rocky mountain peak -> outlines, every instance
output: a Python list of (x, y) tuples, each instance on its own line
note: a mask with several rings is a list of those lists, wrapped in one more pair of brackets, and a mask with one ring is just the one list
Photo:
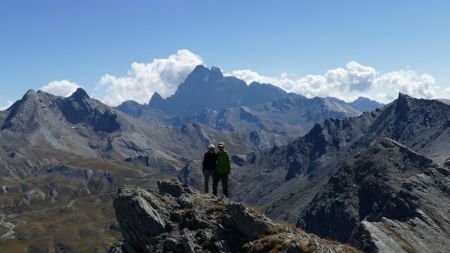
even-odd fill
[(31, 89), (29, 89), (24, 95), (22, 99), (30, 98), (35, 97), (37, 96), (37, 92), (35, 90)]
[(205, 66), (200, 64), (201, 65), (197, 65), (193, 70), (190, 75), (197, 75), (203, 73), (207, 73), (209, 69)]
[(326, 241), (292, 226), (276, 223), (252, 209), (248, 208), (242, 204), (196, 191), (176, 180), (158, 181), (159, 192), (145, 190), (139, 187), (131, 185), (120, 188), (114, 202), (114, 206), (124, 241), (109, 250), (114, 253), (125, 252), (232, 252), (355, 252), (358, 251), (348, 246)]
[(125, 101), (120, 105), (117, 107), (124, 106), (130, 107), (133, 106), (138, 106), (142, 105), (137, 102), (133, 100), (128, 100), (126, 101)]
[(70, 123), (75, 124), (82, 122), (90, 115), (94, 113), (95, 109), (91, 102), (89, 97), (83, 89), (80, 88), (69, 97), (60, 100), (60, 107), (61, 111)]
[(413, 98), (403, 93), (399, 93), (397, 100), (395, 101), (396, 105), (396, 112), (401, 114), (402, 113), (406, 113), (409, 109), (409, 107), (412, 102)]
[(90, 98), (88, 94), (84, 89), (80, 87), (81, 88), (79, 88), (69, 97), (75, 100), (80, 101), (87, 99), (89, 99)]
[(215, 81), (219, 80), (223, 78), (223, 74), (221, 70), (217, 67), (213, 67), (215, 66), (211, 67), (210, 71), (208, 75), (208, 81)]
[(158, 92), (154, 92), (149, 102), (149, 106), (152, 107), (158, 108), (159, 107), (162, 105), (164, 99), (161, 96)]
[[(445, 252), (449, 250), (449, 245), (444, 242), (448, 240), (448, 234), (444, 231), (449, 231), (450, 223), (446, 218), (449, 214), (450, 207), (449, 194), (450, 181), (448, 177), (450, 171), (436, 164), (431, 160), (419, 154), (405, 146), (389, 138), (381, 138), (372, 143), (368, 150), (347, 161), (329, 181), (302, 212), (298, 225), (314, 233), (344, 242), (351, 242), (366, 252), (395, 252), (399, 251), (436, 252)], [(438, 206), (442, 209), (433, 209)], [(414, 230), (407, 227), (413, 226)]]
[(194, 69), (186, 78), (184, 82), (180, 85), (182, 87), (186, 85), (192, 85), (197, 84), (195, 85), (206, 84), (212, 84), (224, 78), (221, 70), (217, 67), (214, 67), (208, 68), (202, 65), (197, 65)]
[(22, 98), (22, 99), (14, 103), (9, 109), (9, 113), (7, 117), (3, 123), (0, 129), (15, 129), (30, 130), (38, 127), (39, 123), (40, 122), (36, 122), (36, 115), (39, 109), (39, 94), (30, 88)]
[(159, 110), (171, 116), (184, 116), (202, 112), (206, 108), (217, 110), (221, 110), (225, 108), (266, 103), (281, 99), (286, 97), (287, 93), (279, 88), (272, 85), (254, 85), (248, 86), (244, 81), (237, 78), (228, 76), (224, 77), (221, 70), (217, 67), (208, 68), (202, 65), (198, 65), (178, 87), (175, 94), (165, 99), (160, 98), (155, 93), (149, 105), (150, 108)]
[(58, 102), (59, 107), (66, 120), (72, 124), (86, 124), (92, 126), (94, 131), (106, 132), (111, 133), (121, 129), (121, 125), (115, 112), (105, 105), (89, 97), (89, 95), (82, 88), (78, 88), (71, 96), (63, 99), (59, 99)]
[(376, 108), (380, 108), (384, 105), (383, 104), (365, 97), (358, 97), (358, 98), (349, 104), (360, 111), (371, 111), (375, 109)]

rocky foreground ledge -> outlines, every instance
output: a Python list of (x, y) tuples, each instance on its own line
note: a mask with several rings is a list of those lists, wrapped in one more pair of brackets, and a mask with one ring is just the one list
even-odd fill
[(321, 239), (316, 236), (303, 231), (290, 225), (277, 223), (242, 204), (196, 191), (176, 180), (158, 181), (159, 193), (131, 185), (124, 186), (120, 188), (114, 203), (117, 218), (125, 241), (109, 249), (111, 253), (158, 252), (286, 252), (292, 253), (313, 252), (359, 252), (352, 247)]

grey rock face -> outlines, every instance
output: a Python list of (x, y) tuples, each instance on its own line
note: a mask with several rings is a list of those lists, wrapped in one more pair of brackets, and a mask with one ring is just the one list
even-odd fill
[(302, 227), (319, 235), (345, 242), (351, 242), (367, 252), (445, 252), (450, 251), (449, 237), (450, 225), (448, 218), (450, 214), (450, 170), (440, 167), (427, 158), (388, 138), (382, 138), (374, 143), (368, 150), (349, 161), (331, 178), (327, 184), (304, 210), (298, 223)]
[(248, 85), (242, 80), (232, 77), (224, 77), (220, 69), (213, 67), (209, 69), (199, 64), (187, 77), (184, 82), (180, 84), (175, 94), (163, 100), (157, 93), (153, 96), (149, 103), (150, 108), (160, 110), (168, 114), (175, 115), (188, 115), (199, 112), (206, 108), (218, 110), (230, 107), (263, 103), (273, 101), (284, 97), (288, 94), (280, 88), (270, 85), (255, 83)]
[(114, 203), (116, 214), (125, 241), (111, 248), (109, 252), (270, 252), (356, 252), (358, 251), (348, 246), (326, 241), (288, 225), (281, 225), (276, 223), (241, 204), (195, 191), (175, 180), (158, 182), (159, 193), (148, 191), (135, 186), (123, 186), (119, 191)]
[(39, 101), (38, 102), (39, 96), (34, 90), (29, 90), (23, 97), (23, 98), (12, 105), (9, 109), (9, 114), (3, 122), (1, 128), (2, 130), (7, 129), (15, 129), (30, 132), (39, 127), (39, 122), (36, 121), (36, 119)]
[(329, 119), (322, 123), (316, 125), (304, 136), (292, 142), (285, 146), (277, 147), (249, 156), (249, 163), (245, 164), (242, 169), (235, 172), (235, 178), (241, 182), (235, 191), (235, 195), (238, 199), (252, 204), (262, 208), (270, 217), (294, 222), (298, 211), (307, 204), (322, 186), (336, 170), (338, 166), (358, 152), (360, 147), (355, 142), (365, 134), (380, 112), (365, 113), (361, 116), (345, 120)]
[(450, 147), (450, 126), (448, 122), (450, 115), (450, 105), (438, 101), (412, 98), (401, 93), (397, 100), (376, 111), (364, 113), (360, 116), (343, 120), (329, 119), (320, 124), (315, 125), (307, 134), (287, 145), (257, 153), (251, 156), (253, 162), (247, 164), (234, 175), (241, 184), (234, 191), (236, 198), (262, 208), (269, 217), (295, 222), (298, 212), (302, 210), (345, 162), (368, 148), (372, 142), (381, 137), (388, 137), (428, 157), (438, 164), (443, 164), (448, 157), (448, 151)]
[(147, 106), (145, 105), (143, 105), (131, 100), (129, 100), (122, 103), (122, 104), (117, 107), (117, 109), (129, 115), (137, 118), (141, 116), (144, 110), (146, 110)]
[(445, 166), (449, 168), (450, 168), (450, 157), (448, 158), (447, 159), (444, 163), (444, 167)]
[(83, 123), (87, 123), (93, 126), (95, 131), (99, 131), (111, 133), (120, 130), (120, 125), (117, 119), (117, 115), (110, 110), (106, 109), (104, 112), (100, 111), (98, 107), (93, 102), (89, 97), (87, 93), (81, 88), (80, 88), (69, 97), (65, 99), (60, 100), (59, 103), (62, 112), (65, 117), (70, 123), (74, 124)]

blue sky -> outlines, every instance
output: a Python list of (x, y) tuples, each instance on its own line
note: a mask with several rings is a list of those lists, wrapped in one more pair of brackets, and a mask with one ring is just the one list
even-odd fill
[[(332, 1), (194, 1), (182, 0), (148, 1), (90, 0), (68, 1), (37, 1), (3, 0), (0, 4), (0, 107), (19, 98), (29, 89), (39, 89), (52, 81), (65, 80), (81, 85), (92, 94), (102, 98), (109, 96), (115, 85), (107, 82), (99, 88), (100, 79), (106, 74), (114, 75), (116, 83), (127, 76), (133, 62), (150, 64), (155, 58), (163, 59), (175, 54), (181, 49), (186, 49), (201, 58), (201, 62), (209, 66), (219, 66), (226, 74), (238, 70), (252, 70), (267, 79), (273, 77), (280, 79), (282, 73), (287, 73), (294, 80), (310, 75), (324, 75), (329, 70), (341, 68), (347, 69), (346, 64), (353, 61), (376, 70), (377, 79), (384, 73), (403, 71), (416, 73), (417, 87), (424, 80), (421, 75), (426, 74), (434, 78), (435, 94), (442, 94), (441, 90), (450, 87), (450, 14), (450, 1), (405, 1), (361, 1), (354, 0)], [(336, 92), (336, 96), (345, 96), (344, 91)], [(178, 81), (183, 75), (171, 79)], [(305, 91), (301, 88), (291, 90)], [(317, 92), (312, 94), (330, 94)]]

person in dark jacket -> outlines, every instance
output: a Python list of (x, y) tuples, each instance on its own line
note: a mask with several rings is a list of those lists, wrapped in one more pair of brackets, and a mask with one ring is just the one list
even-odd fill
[(205, 193), (209, 193), (209, 177), (213, 178), (217, 163), (217, 155), (215, 152), (215, 147), (212, 143), (208, 146), (208, 150), (204, 155), (202, 167), (203, 167), (204, 183), (204, 189)]
[(224, 143), (219, 141), (218, 146), (219, 150), (217, 154), (217, 165), (214, 173), (213, 192), (214, 195), (217, 195), (217, 189), (219, 181), (222, 181), (222, 188), (223, 194), (227, 197), (229, 197), (228, 188), (228, 183), (229, 175), (231, 171), (231, 164), (228, 152), (224, 150)]

